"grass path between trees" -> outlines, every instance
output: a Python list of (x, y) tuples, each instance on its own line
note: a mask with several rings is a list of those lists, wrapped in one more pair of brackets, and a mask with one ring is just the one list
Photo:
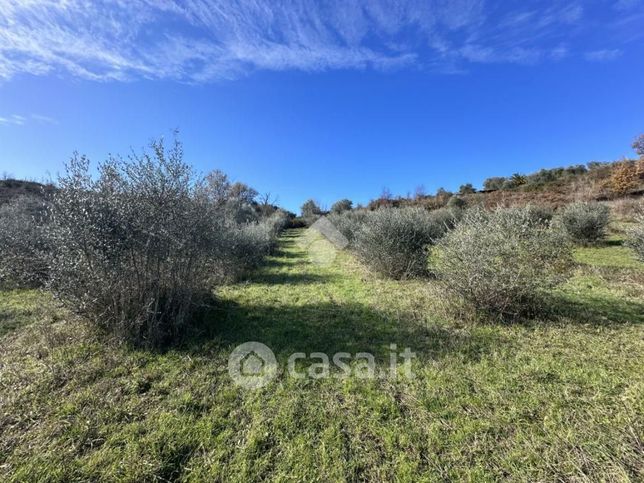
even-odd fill
[[(302, 230), (284, 234), (278, 252), (246, 280), (222, 288), (188, 340), (162, 353), (106, 344), (88, 325), (57, 307), (48, 295), (35, 291), (0, 292), (0, 479), (4, 481), (118, 480), (123, 481), (302, 481), (589, 480), (636, 481), (644, 476), (644, 267), (616, 240), (599, 247), (578, 250), (576, 276), (553, 296), (554, 309), (547, 319), (512, 324), (471, 322), (450, 312), (435, 280), (391, 281), (375, 279), (346, 252), (334, 254), (326, 241), (306, 239)], [(291, 353), (372, 353), (378, 370), (389, 368), (390, 344), (416, 352), (410, 379), (401, 373), (373, 379), (335, 377), (340, 371), (332, 368), (330, 378), (291, 378), (285, 369)], [(277, 377), (259, 390), (236, 387), (228, 373), (228, 356), (238, 343), (259, 340), (274, 351), (279, 367)], [(304, 371), (314, 360), (302, 360), (297, 367)]]

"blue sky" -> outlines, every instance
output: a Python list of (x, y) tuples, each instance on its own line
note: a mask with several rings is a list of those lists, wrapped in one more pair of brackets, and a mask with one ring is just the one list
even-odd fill
[(479, 0), (278, 1), (274, 0), (199, 1), (145, 0), (88, 2), (77, 0), (0, 0), (0, 172), (37, 179), (60, 171), (74, 150), (87, 154), (97, 163), (108, 155), (142, 147), (149, 140), (179, 127), (187, 160), (202, 172), (217, 168), (263, 192), (279, 196), (279, 203), (294, 211), (310, 196), (327, 206), (343, 196), (364, 203), (386, 188), (403, 196), (423, 184), (429, 193), (442, 186), (451, 190), (468, 181), (479, 186), (485, 177), (633, 155), (629, 142), (644, 130), (644, 0), (619, 0), (498, 2)]

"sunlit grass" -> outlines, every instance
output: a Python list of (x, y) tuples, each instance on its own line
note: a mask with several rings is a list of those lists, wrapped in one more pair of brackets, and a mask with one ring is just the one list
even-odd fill
[(5, 291), (0, 291), (0, 336), (13, 331), (18, 328), (32, 323), (45, 317), (54, 318), (59, 315), (59, 311), (52, 302), (51, 297), (37, 290), (7, 290)]
[(583, 264), (598, 267), (633, 268), (644, 272), (644, 265), (637, 260), (632, 250), (615, 242), (612, 243), (608, 242), (604, 245), (595, 247), (580, 247), (575, 250), (575, 257), (577, 261)]

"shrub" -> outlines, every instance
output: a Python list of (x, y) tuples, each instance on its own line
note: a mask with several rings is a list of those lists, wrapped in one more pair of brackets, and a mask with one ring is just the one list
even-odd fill
[(178, 334), (189, 318), (201, 296), (211, 290), (213, 281), (213, 266), (224, 253), (223, 234), (224, 223), (215, 207), (204, 193), (203, 184), (182, 160), (182, 147), (178, 142), (169, 150), (160, 141), (151, 143), (152, 152), (124, 160), (117, 158), (100, 165), (96, 179), (90, 175), (88, 159), (76, 156), (67, 167), (67, 174), (59, 179), (59, 189), (52, 198), (50, 233), (52, 252), (50, 261), (52, 290), (63, 302), (122, 339), (145, 345), (157, 345)]
[(45, 226), (47, 218), (45, 202), (40, 199), (22, 196), (5, 205), (0, 206), (0, 286), (32, 287), (41, 285), (48, 279), (48, 256), (50, 248)]
[(449, 201), (453, 196), (453, 193), (441, 187), (439, 187), (436, 192), (434, 199), (435, 202), (438, 207), (442, 207), (446, 206)]
[(484, 189), (487, 190), (498, 190), (502, 189), (506, 181), (506, 177), (492, 177), (486, 179), (483, 184), (484, 184)]
[(644, 134), (642, 134), (637, 137), (633, 142), (632, 146), (633, 148), (639, 156), (644, 158)]
[(221, 229), (221, 241), (216, 259), (213, 263), (213, 274), (215, 283), (227, 283), (239, 280), (261, 264), (266, 256), (273, 252), (276, 247), (279, 234), (288, 226), (290, 221), (287, 213), (278, 209), (276, 212), (260, 221), (244, 223), (239, 224), (230, 219), (226, 220), (225, 224)]
[(301, 217), (292, 217), (291, 219), (290, 217), (288, 228), (305, 228), (307, 225), (306, 220), (305, 220)]
[(449, 199), (446, 206), (449, 208), (462, 209), (463, 209), (467, 206), (467, 202), (462, 198), (460, 197), (454, 196)]
[(232, 224), (224, 229), (219, 255), (213, 263), (215, 282), (220, 283), (234, 282), (244, 277), (250, 271), (260, 265), (266, 255), (270, 253), (274, 245), (275, 237), (272, 227), (269, 223), (252, 222), (244, 224)]
[(215, 170), (206, 175), (201, 183), (200, 192), (209, 200), (220, 213), (223, 218), (234, 221), (236, 223), (246, 223), (259, 220), (258, 211), (262, 210), (254, 200), (258, 195), (257, 191), (242, 183), (231, 183), (227, 175), (219, 170)]
[(644, 215), (644, 202), (631, 198), (621, 198), (610, 202), (610, 205), (612, 216), (622, 221), (635, 221), (638, 215)]
[(356, 232), (364, 222), (367, 217), (369, 212), (365, 210), (355, 210), (351, 211), (347, 211), (341, 214), (337, 214), (333, 213), (328, 216), (329, 221), (334, 225), (336, 229), (342, 233), (342, 234), (350, 243), (354, 240)]
[(565, 174), (569, 176), (577, 176), (582, 175), (587, 173), (587, 167), (581, 164), (577, 165), (568, 166), (568, 167), (564, 169)]
[(561, 224), (568, 235), (573, 241), (583, 244), (590, 244), (598, 241), (605, 236), (606, 229), (610, 220), (609, 215), (610, 210), (606, 205), (595, 202), (577, 202), (564, 207), (558, 219)]
[(364, 221), (355, 233), (353, 247), (358, 257), (369, 267), (380, 274), (397, 279), (401, 279), (421, 275), (427, 272), (427, 247), (433, 243), (445, 233), (447, 227), (439, 222), (428, 212), (420, 208), (384, 208), (367, 214)]
[(323, 213), (317, 202), (309, 198), (301, 207), (301, 215), (305, 222), (309, 225), (313, 224)]
[(466, 194), (471, 194), (476, 192), (476, 190), (471, 183), (467, 183), (462, 185), (459, 187), (459, 194), (463, 195)]
[(549, 223), (553, 219), (554, 215), (553, 209), (547, 206), (541, 205), (533, 205), (529, 204), (524, 207), (526, 214), (529, 218), (535, 222), (540, 223)]
[(446, 208), (440, 208), (429, 212), (429, 218), (436, 226), (436, 233), (434, 239), (437, 240), (446, 232), (454, 227), (462, 218), (464, 216), (465, 210), (457, 208), (444, 207)]
[(515, 173), (509, 178), (504, 181), (502, 188), (506, 190), (510, 189), (514, 189), (524, 185), (527, 183), (527, 177), (518, 173)]
[(564, 168), (554, 168), (552, 169), (542, 169), (535, 173), (531, 174), (527, 176), (527, 183), (533, 185), (540, 185), (553, 182), (559, 179), (563, 176)]
[(331, 208), (331, 213), (340, 213), (351, 210), (353, 205), (352, 201), (348, 199), (343, 199), (334, 203)]
[(279, 235), (289, 226), (290, 220), (287, 213), (281, 209), (277, 209), (274, 213), (262, 219), (257, 222), (259, 229), (265, 232), (269, 242), (267, 251), (264, 244), (258, 247), (258, 251), (265, 250), (265, 255), (273, 253), (277, 247)]
[[(628, 246), (634, 250), (637, 257), (640, 261), (644, 262), (644, 212), (641, 211), (636, 217), (634, 226), (628, 230), (628, 237), (626, 241), (627, 246)], [(640, 210), (644, 210), (644, 203), (640, 203)]]
[(613, 193), (619, 196), (623, 196), (638, 186), (640, 176), (637, 163), (630, 161), (624, 161), (619, 163), (618, 163), (613, 167), (611, 176), (608, 182), (609, 187)]
[(545, 294), (564, 278), (572, 258), (570, 247), (561, 231), (551, 227), (549, 223), (536, 220), (532, 213), (524, 208), (500, 209), (491, 213), (476, 209), (466, 212), (460, 223), (438, 242), (432, 258), (437, 275), (449, 292), (464, 300), (478, 310), (503, 316), (523, 314), (537, 309)]
[(280, 233), (286, 229), (289, 225), (290, 221), (288, 213), (280, 209), (278, 209), (268, 217), (263, 220), (262, 223), (266, 224), (271, 234), (274, 246)]

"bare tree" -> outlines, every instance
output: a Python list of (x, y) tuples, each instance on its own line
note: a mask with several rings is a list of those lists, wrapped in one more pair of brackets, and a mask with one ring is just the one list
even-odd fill
[(381, 200), (391, 200), (392, 198), (392, 194), (388, 187), (383, 187), (380, 197)]
[(270, 215), (276, 211), (276, 206), (278, 199), (277, 197), (273, 197), (270, 192), (268, 192), (258, 195), (258, 201), (261, 214), (265, 217)]

